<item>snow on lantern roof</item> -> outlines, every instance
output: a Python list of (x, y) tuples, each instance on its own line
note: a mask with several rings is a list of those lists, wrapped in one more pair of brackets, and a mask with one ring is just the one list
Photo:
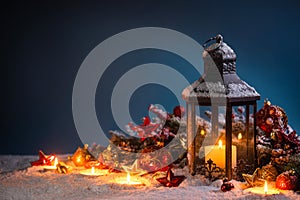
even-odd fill
[[(208, 40), (204, 45), (203, 59), (204, 61), (204, 73), (199, 79), (189, 86), (184, 89), (182, 93), (182, 96), (185, 101), (190, 102), (209, 103), (211, 100), (211, 98), (226, 98), (228, 102), (236, 102), (255, 101), (260, 99), (260, 96), (254, 88), (250, 86), (244, 81), (240, 79), (236, 72), (236, 55), (234, 51), (223, 41), (223, 37), (221, 35), (217, 35), (217, 36)], [(205, 46), (212, 40), (216, 42), (207, 47)]]

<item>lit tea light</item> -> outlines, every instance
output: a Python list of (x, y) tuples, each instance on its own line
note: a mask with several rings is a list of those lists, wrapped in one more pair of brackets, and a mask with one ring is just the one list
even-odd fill
[(238, 140), (241, 140), (242, 138), (242, 134), (240, 132), (238, 135)]
[(95, 167), (93, 167), (90, 169), (80, 171), (80, 174), (87, 176), (98, 176), (107, 175), (108, 173), (108, 171), (107, 170), (103, 170), (95, 169)]
[(57, 157), (55, 157), (53, 165), (48, 166), (48, 165), (43, 166), (44, 169), (47, 170), (56, 170), (58, 162), (58, 161)]
[(272, 189), (268, 187), (268, 184), (266, 180), (263, 187), (256, 187), (247, 189), (244, 191), (248, 191), (255, 194), (268, 195), (280, 194), (280, 192), (276, 189)]
[(268, 192), (268, 188), (267, 181), (265, 181), (264, 186), (264, 193), (267, 194)]
[(136, 178), (133, 179), (130, 174), (131, 173), (127, 172), (126, 178), (124, 177), (118, 179), (115, 181), (119, 184), (129, 185), (138, 186), (142, 186), (146, 184), (144, 184)]

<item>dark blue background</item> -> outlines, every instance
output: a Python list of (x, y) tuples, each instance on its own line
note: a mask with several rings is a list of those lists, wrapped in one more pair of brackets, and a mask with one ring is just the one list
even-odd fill
[[(83, 60), (94, 47), (107, 38), (122, 31), (134, 28), (152, 26), (170, 28), (181, 32), (201, 43), (220, 32), (226, 41), (236, 52), (238, 56), (237, 65), (238, 74), (247, 82), (258, 90), (262, 99), (259, 103), (260, 109), (264, 98), (270, 98), (273, 104), (283, 107), (288, 115), (290, 124), (296, 129), (300, 131), (299, 117), (299, 69), (300, 3), (296, 1), (291, 1), (263, 3), (259, 1), (202, 1), (143, 1), (66, 1), (62, 2), (20, 1), (16, 3), (2, 3), (1, 60), (1, 139), (0, 154), (36, 154), (40, 148), (48, 153), (52, 152), (61, 153), (73, 152), (77, 147), (82, 145), (75, 128), (72, 115), (72, 89), (76, 74)], [(189, 64), (185, 61), (172, 54), (156, 50), (141, 50), (122, 56), (113, 63), (100, 81), (96, 97), (96, 105), (99, 119), (105, 130), (116, 129), (108, 108), (110, 104), (109, 98), (113, 84), (122, 73), (138, 64), (153, 62), (167, 64), (178, 69), (192, 82), (199, 77), (193, 71), (189, 70)], [(132, 98), (130, 108), (134, 119), (138, 122), (141, 117), (147, 113), (147, 106), (151, 103), (161, 103), (170, 111), (176, 104), (174, 97), (167, 89), (157, 85), (150, 86), (146, 85), (135, 92)]]

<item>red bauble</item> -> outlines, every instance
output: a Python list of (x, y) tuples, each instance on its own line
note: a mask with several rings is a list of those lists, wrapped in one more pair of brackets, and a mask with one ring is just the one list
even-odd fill
[(232, 190), (234, 187), (234, 185), (229, 181), (228, 180), (226, 177), (223, 181), (223, 184), (221, 185), (221, 189), (224, 193), (225, 192)]
[(295, 190), (297, 187), (297, 180), (298, 182), (297, 176), (293, 173), (289, 171), (285, 171), (287, 172), (284, 172), (278, 176), (277, 175), (276, 182), (276, 186), (278, 189), (287, 190)]
[(173, 110), (174, 117), (175, 116), (181, 118), (183, 115), (184, 117), (185, 111), (185, 110), (183, 106), (176, 106)]

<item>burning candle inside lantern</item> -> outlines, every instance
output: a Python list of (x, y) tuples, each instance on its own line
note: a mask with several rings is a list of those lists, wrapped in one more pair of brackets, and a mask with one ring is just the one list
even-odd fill
[(200, 133), (203, 137), (205, 135), (205, 131), (202, 129), (201, 129)]
[(242, 134), (240, 132), (238, 135), (238, 140), (241, 140), (242, 138)]
[[(222, 140), (218, 140), (218, 145), (209, 145), (204, 147), (205, 155), (205, 159), (206, 163), (210, 158), (218, 167), (222, 168), (225, 168), (226, 155), (225, 152), (226, 146), (224, 145), (223, 144)], [(232, 167), (236, 167), (237, 159), (237, 149), (235, 145), (232, 145)]]
[(58, 158), (56, 156), (53, 163), (54, 164), (49, 166), (47, 165), (46, 165), (42, 167), (46, 170), (56, 170), (58, 162)]
[(218, 149), (222, 149), (222, 140), (219, 140), (218, 145), (219, 143)]

